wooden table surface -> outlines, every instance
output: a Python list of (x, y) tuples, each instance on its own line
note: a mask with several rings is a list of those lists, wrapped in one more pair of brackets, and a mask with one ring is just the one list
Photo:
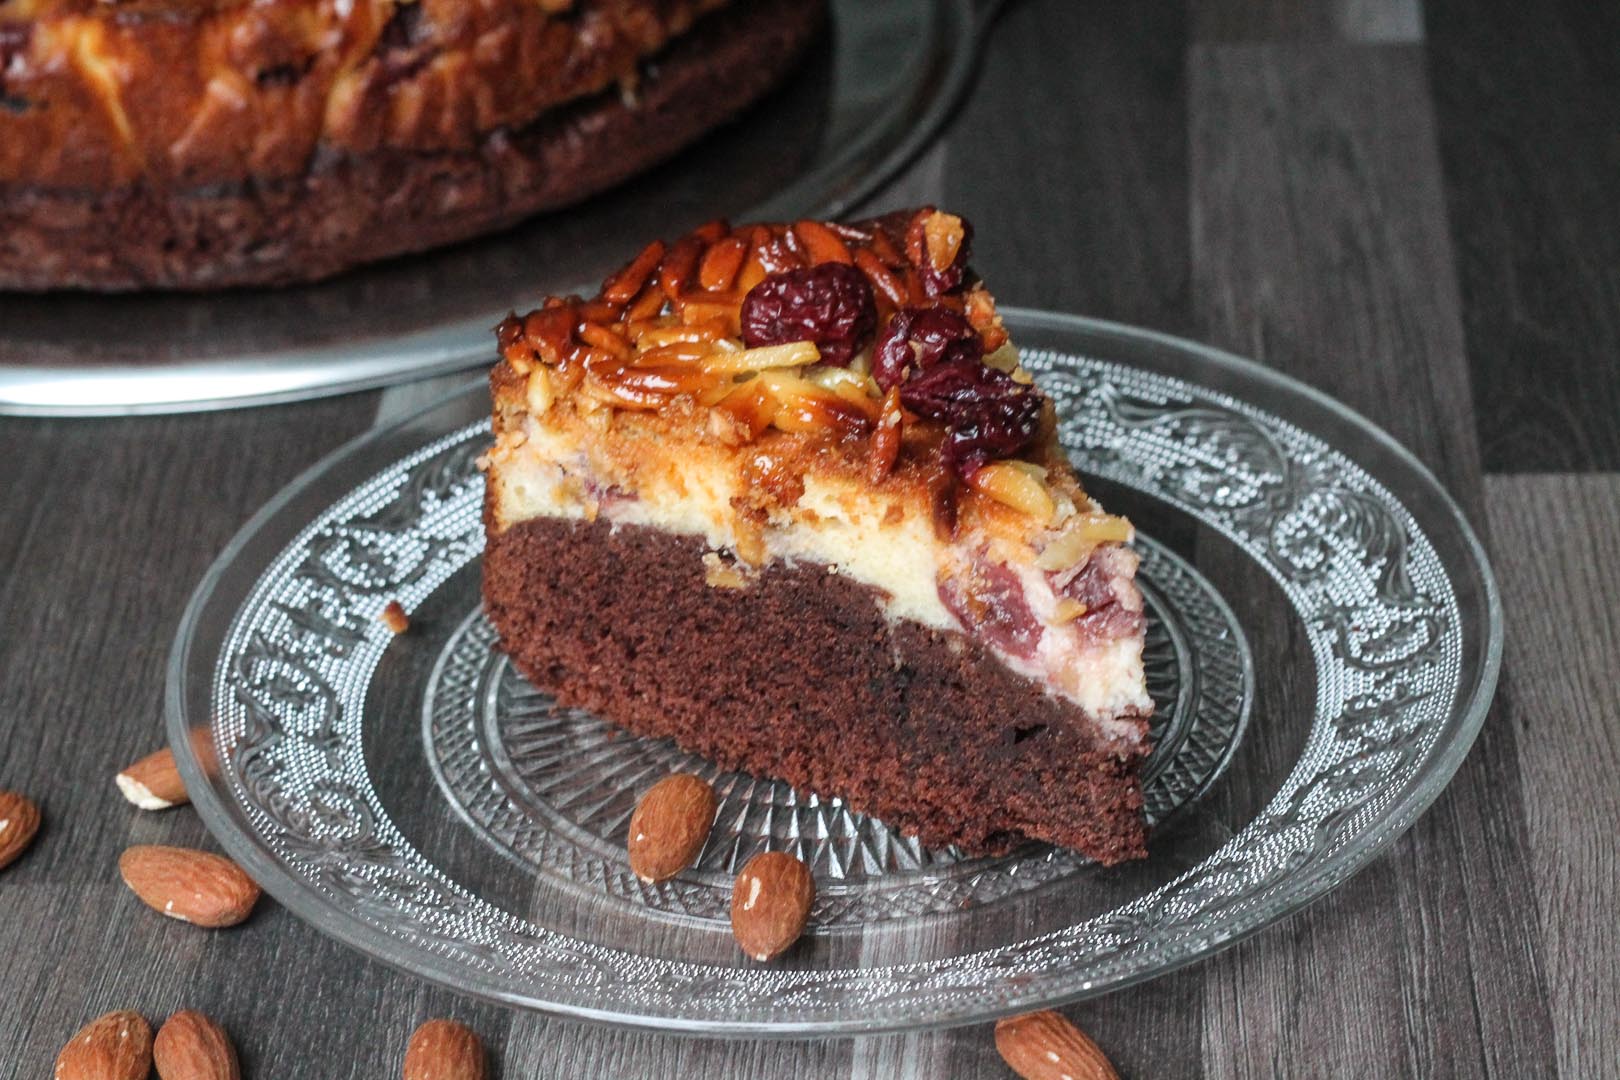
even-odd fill
[[(1326, 899), (1209, 961), (1068, 1010), (1130, 1077), (1392, 1076), (1609, 1077), (1620, 1075), (1620, 946), (1617, 941), (1620, 595), (1620, 6), (1569, 0), (1538, 5), (1437, 0), (1191, 0), (1187, 3), (1022, 0), (994, 28), (973, 95), (939, 141), (877, 203), (941, 202), (973, 218), (980, 235), (978, 266), (1005, 302), (1085, 313), (1190, 336), (1255, 358), (1326, 390), (1390, 430), (1446, 482), (1492, 550), (1510, 625), (1500, 693), (1476, 747), (1441, 800), (1389, 853)], [(267, 902), (244, 928), (209, 934), (141, 909), (116, 878), (116, 855), (134, 841), (212, 845), (193, 812), (135, 813), (112, 788), (116, 770), (159, 743), (165, 656), (192, 585), (243, 520), (293, 476), (342, 441), (438, 392), (431, 384), (270, 409), (156, 419), (0, 422), (0, 786), (32, 793), (48, 819), (34, 849), (0, 878), (0, 1077), (45, 1077), (57, 1048), (91, 1015), (124, 1006), (158, 1019), (179, 1006), (206, 1010), (235, 1033), (250, 1077), (326, 1080), (396, 1076), (406, 1035), (428, 1015), (458, 1016), (484, 1034), (505, 1077), (1004, 1077), (986, 1026), (912, 1036), (795, 1043), (686, 1040), (583, 1026), (477, 1004), (360, 957)]]

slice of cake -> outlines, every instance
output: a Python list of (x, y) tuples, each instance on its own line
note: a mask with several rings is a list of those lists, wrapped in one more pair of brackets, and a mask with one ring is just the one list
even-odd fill
[(1131, 525), (1090, 501), (1055, 439), (1053, 408), (1021, 365), (989, 293), (967, 267), (972, 230), (960, 217), (926, 208), (855, 225), (811, 222), (735, 227), (717, 221), (671, 243), (653, 242), (588, 300), (559, 297), (498, 327), (501, 360), (492, 371), (494, 446), (487, 456), (485, 604), (506, 653), (536, 686), (641, 735), (667, 738), (726, 767), (774, 778), (873, 814), (928, 843), (992, 853), (1036, 837), (1111, 863), (1145, 854), (1138, 770), (1148, 752), (1142, 616)]

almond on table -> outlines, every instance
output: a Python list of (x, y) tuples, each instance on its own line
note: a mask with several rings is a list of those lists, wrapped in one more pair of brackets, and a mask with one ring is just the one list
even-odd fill
[(40, 828), (41, 816), (37, 805), (30, 799), (16, 792), (0, 791), (0, 871), (20, 857), (31, 845)]
[(119, 871), (126, 884), (144, 903), (165, 916), (207, 928), (219, 928), (237, 925), (248, 917), (260, 896), (260, 888), (238, 865), (220, 855), (187, 848), (156, 845), (137, 845), (126, 850), (119, 859)]
[(129, 802), (143, 810), (161, 810), (190, 802), (171, 749), (164, 747), (135, 762), (117, 774), (115, 781), (120, 791)]
[(1011, 1069), (1026, 1080), (1118, 1080), (1118, 1075), (1106, 1057), (1093, 1041), (1056, 1011), (1046, 1010), (1003, 1019), (995, 1026), (995, 1042), (999, 1053)]
[(107, 1013), (89, 1022), (63, 1047), (55, 1061), (51, 1080), (147, 1080), (152, 1067), (153, 1036), (148, 1022), (137, 1013), (122, 1010)]
[(479, 1037), (466, 1026), (448, 1019), (431, 1019), (419, 1026), (409, 1040), (403, 1066), (403, 1080), (484, 1080), (487, 1075), (486, 1055)]
[(152, 1054), (159, 1080), (240, 1080), (241, 1072), (236, 1050), (222, 1027), (206, 1015), (191, 1009), (175, 1013), (161, 1026), (153, 1042)]

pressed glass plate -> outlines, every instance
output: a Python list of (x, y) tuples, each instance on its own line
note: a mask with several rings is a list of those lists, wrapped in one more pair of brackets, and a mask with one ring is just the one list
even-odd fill
[[(1061, 438), (1098, 496), (1138, 524), (1157, 748), (1145, 774), (1151, 857), (1109, 870), (1038, 843), (994, 859), (926, 848), (832, 798), (712, 767), (669, 744), (617, 733), (591, 714), (555, 706), (496, 654), (477, 599), (482, 485), (473, 463), (486, 445), (487, 390), (477, 384), (418, 416), (349, 444), (289, 487), (243, 529), (198, 588), (176, 638), (168, 691), (170, 736), (194, 802), (225, 848), (289, 909), (368, 954), (469, 994), (577, 1017), (677, 1031), (769, 1035), (895, 1030), (968, 1022), (1104, 992), (1202, 957), (1305, 905), (1366, 864), (1436, 798), (1473, 741), (1494, 688), (1501, 648), (1500, 610), (1485, 557), (1454, 504), (1407, 452), (1332, 400), (1255, 365), (1184, 341), (1075, 317), (1012, 309), (1006, 322), (1058, 408)], [(640, 790), (676, 767), (710, 776), (722, 798), (715, 830), (694, 868), (651, 887), (631, 876), (623, 851), (626, 819)], [(819, 892), (807, 937), (770, 966), (744, 960), (726, 922), (730, 876), (762, 848), (792, 850), (813, 867)], [(396, 638), (376, 618), (392, 598), (413, 612), (410, 632)], [(214, 749), (198, 757), (188, 731), (209, 729)], [(739, 676), (772, 658), (738, 655)]]
[(594, 291), (595, 284), (655, 235), (673, 235), (717, 216), (760, 221), (843, 216), (915, 155), (941, 123), (970, 76), (979, 32), (1000, 0), (830, 0), (831, 28), (782, 88), (666, 163), (600, 195), (493, 236), (352, 271), (324, 283), (279, 289), (243, 289), (212, 293), (0, 295), (0, 414), (101, 415), (235, 407), (354, 391), (477, 365), (487, 350), (489, 329), (510, 310), (531, 307), (542, 295)]

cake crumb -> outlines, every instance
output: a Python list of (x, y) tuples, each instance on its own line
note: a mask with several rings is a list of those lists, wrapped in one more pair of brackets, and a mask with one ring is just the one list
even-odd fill
[(397, 635), (403, 634), (409, 629), (409, 618), (405, 610), (398, 600), (390, 600), (383, 610), (379, 617), (380, 621), (388, 627), (390, 631)]

